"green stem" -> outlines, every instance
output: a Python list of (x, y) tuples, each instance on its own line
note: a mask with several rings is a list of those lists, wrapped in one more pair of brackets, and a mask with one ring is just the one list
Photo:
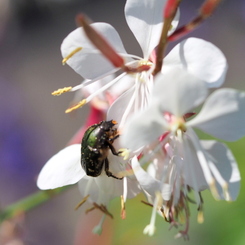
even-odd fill
[(19, 214), (30, 210), (40, 205), (49, 200), (53, 197), (68, 189), (69, 189), (70, 186), (67, 186), (63, 187), (52, 190), (39, 191), (26, 197), (7, 207), (4, 210), (0, 211), (0, 223), (7, 219), (13, 218), (14, 217)]

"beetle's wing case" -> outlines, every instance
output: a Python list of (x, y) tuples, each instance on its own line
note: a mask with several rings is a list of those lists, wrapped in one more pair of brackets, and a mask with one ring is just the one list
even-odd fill
[(90, 136), (93, 132), (102, 122), (99, 124), (95, 124), (89, 127), (85, 132), (83, 137), (82, 142), (81, 144), (82, 148), (87, 146), (88, 144), (88, 142), (91, 136)]
[(101, 157), (101, 153), (98, 149), (98, 140), (100, 131), (100, 127), (103, 122), (103, 121), (98, 124), (95, 124), (89, 127), (86, 131), (83, 138), (81, 146), (81, 164), (87, 175), (95, 177), (99, 176), (101, 173), (103, 168), (104, 158), (102, 162), (100, 159)]

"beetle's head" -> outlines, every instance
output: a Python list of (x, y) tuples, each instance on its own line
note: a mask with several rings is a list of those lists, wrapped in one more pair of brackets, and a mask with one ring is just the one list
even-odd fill
[(112, 120), (108, 121), (103, 121), (101, 125), (102, 128), (106, 131), (110, 131), (117, 123), (115, 120)]

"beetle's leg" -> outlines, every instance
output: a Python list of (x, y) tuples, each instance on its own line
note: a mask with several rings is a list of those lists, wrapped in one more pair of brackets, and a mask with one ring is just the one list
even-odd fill
[(113, 137), (114, 138), (109, 138), (109, 141), (112, 142), (120, 136), (119, 134)]
[(105, 160), (105, 170), (106, 174), (108, 177), (112, 177), (116, 179), (120, 179), (119, 180), (123, 179), (123, 177), (119, 178), (120, 177), (117, 177), (110, 172), (109, 169), (109, 162), (107, 158)]
[(113, 154), (114, 155), (118, 156), (121, 152), (119, 152), (121, 151), (117, 152), (113, 145), (109, 142), (108, 141), (108, 145), (110, 149)]

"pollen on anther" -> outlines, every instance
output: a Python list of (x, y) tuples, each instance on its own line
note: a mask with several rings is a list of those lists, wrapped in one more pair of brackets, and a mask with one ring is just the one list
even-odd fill
[(55, 90), (54, 92), (50, 93), (55, 96), (58, 96), (62, 94), (71, 90), (73, 88), (71, 87), (63, 87), (65, 88), (61, 88), (57, 90)]
[(197, 220), (199, 224), (201, 224), (205, 221), (204, 220), (203, 212), (201, 211), (198, 212)]
[(86, 99), (85, 99), (81, 101), (75, 105), (69, 108), (65, 111), (65, 113), (69, 113), (72, 112), (72, 111), (82, 107), (82, 106), (86, 104), (87, 100), (86, 102)]

